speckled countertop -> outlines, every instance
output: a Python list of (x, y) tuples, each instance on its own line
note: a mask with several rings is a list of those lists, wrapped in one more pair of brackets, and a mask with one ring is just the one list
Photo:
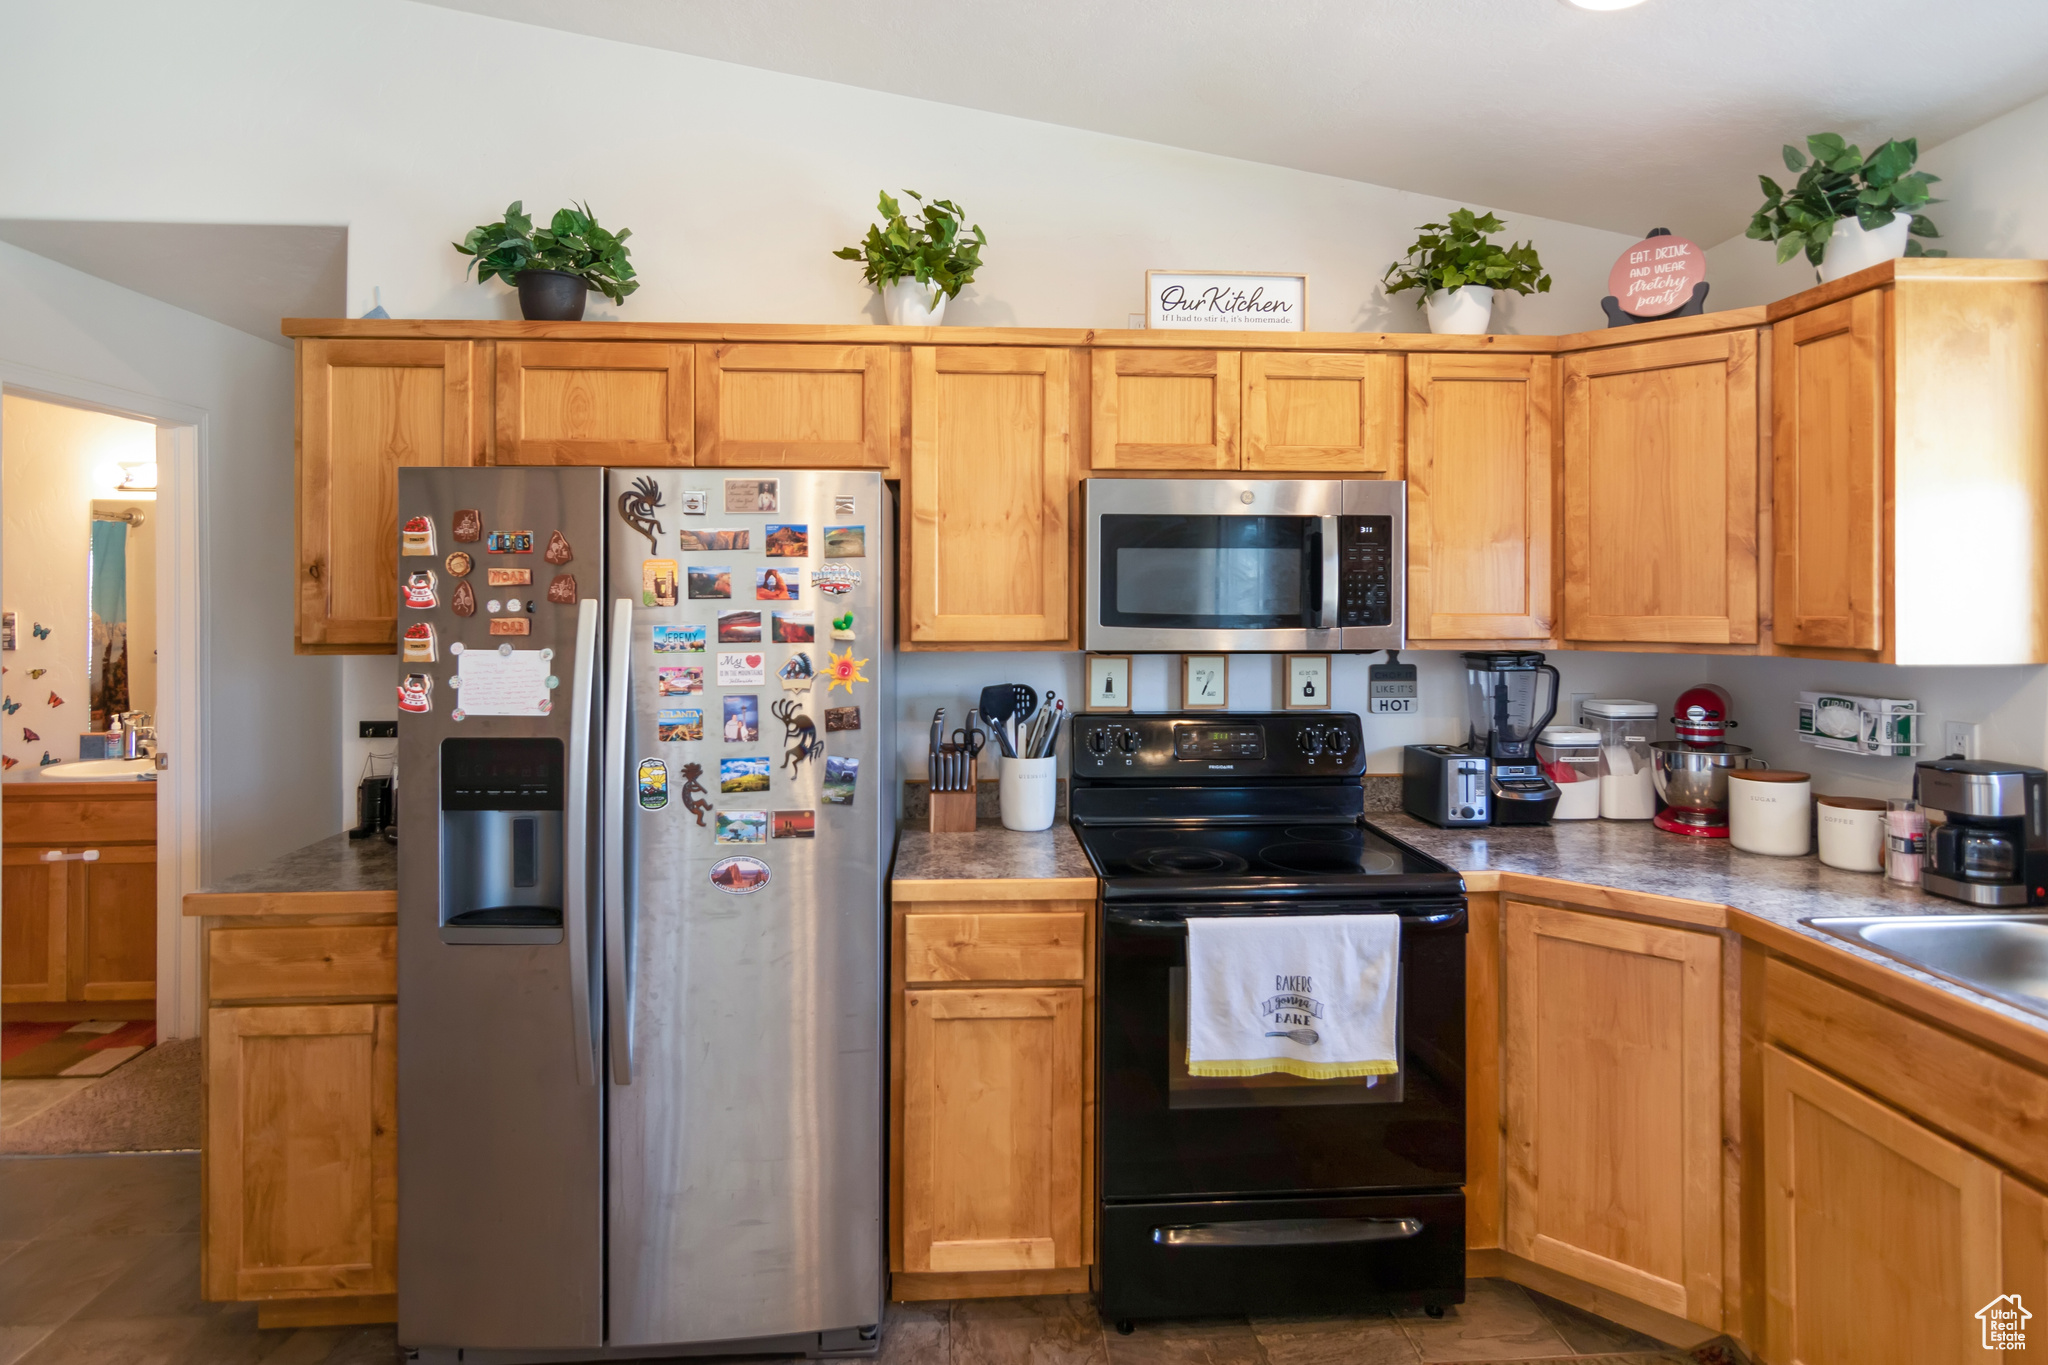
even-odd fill
[(1094, 878), (1095, 873), (1070, 826), (1062, 819), (1046, 831), (1029, 833), (1011, 831), (994, 822), (984, 822), (973, 832), (934, 834), (921, 827), (905, 825), (899, 836), (892, 879), (896, 881), (1032, 878)]
[(1804, 917), (1967, 914), (1984, 911), (1888, 881), (1879, 874), (1847, 872), (1824, 865), (1816, 857), (1784, 858), (1747, 853), (1720, 839), (1701, 839), (1663, 833), (1646, 821), (1570, 821), (1547, 826), (1439, 829), (1404, 813), (1369, 813), (1368, 822), (1461, 871), (1518, 874), (1722, 905), (1956, 997), (2048, 1035), (2047, 1019), (1798, 923)]
[(288, 894), (318, 892), (386, 892), (396, 890), (396, 845), (378, 837), (351, 840), (344, 832), (285, 854), (255, 868), (223, 879), (204, 889), (208, 894)]

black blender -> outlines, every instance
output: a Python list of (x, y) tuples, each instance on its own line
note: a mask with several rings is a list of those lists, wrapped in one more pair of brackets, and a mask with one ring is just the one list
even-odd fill
[(1560, 689), (1559, 673), (1539, 651), (1474, 651), (1465, 653), (1470, 731), (1466, 749), (1489, 758), (1492, 825), (1547, 825), (1561, 796), (1557, 786), (1542, 771), (1534, 750), (1536, 738), (1554, 717)]

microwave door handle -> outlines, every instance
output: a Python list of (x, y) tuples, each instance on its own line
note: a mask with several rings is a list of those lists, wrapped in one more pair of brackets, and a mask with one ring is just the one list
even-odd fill
[(594, 1058), (597, 1036), (592, 1023), (589, 920), (590, 794), (589, 790), (591, 719), (597, 700), (595, 693), (599, 604), (594, 598), (578, 602), (574, 667), (570, 672), (570, 732), (565, 871), (566, 875), (566, 933), (570, 958), (572, 1017), (578, 1084), (589, 1086), (597, 1079)]
[(1317, 534), (1319, 564), (1316, 581), (1317, 606), (1315, 628), (1322, 630), (1336, 630), (1339, 624), (1338, 601), (1339, 597), (1340, 555), (1339, 517), (1327, 515), (1318, 518), (1320, 529)]
[(630, 977), (625, 857), (626, 786), (636, 780), (627, 762), (633, 603), (629, 598), (615, 600), (611, 631), (604, 757), (604, 920), (607, 1028), (614, 1083), (624, 1087), (632, 1082), (633, 1014)]

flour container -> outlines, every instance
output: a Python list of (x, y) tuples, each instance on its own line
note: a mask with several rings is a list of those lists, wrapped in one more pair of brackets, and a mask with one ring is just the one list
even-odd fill
[(1581, 705), (1580, 723), (1598, 734), (1601, 751), (1598, 773), (1600, 790), (1599, 815), (1605, 819), (1644, 820), (1654, 817), (1656, 805), (1651, 746), (1656, 737), (1658, 707), (1652, 702), (1630, 699), (1591, 699)]
[(1534, 751), (1543, 772), (1559, 789), (1560, 799), (1551, 816), (1553, 821), (1597, 818), (1600, 814), (1599, 777), (1601, 735), (1597, 731), (1580, 726), (1554, 725), (1545, 728), (1538, 737)]

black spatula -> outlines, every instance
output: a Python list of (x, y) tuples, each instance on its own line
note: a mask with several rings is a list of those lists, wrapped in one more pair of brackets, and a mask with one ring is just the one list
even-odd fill
[(987, 685), (981, 692), (978, 709), (984, 720), (988, 723), (997, 744), (1005, 757), (1014, 758), (1017, 754), (1008, 737), (1007, 724), (1014, 713), (1016, 702), (1014, 685), (1006, 684)]

